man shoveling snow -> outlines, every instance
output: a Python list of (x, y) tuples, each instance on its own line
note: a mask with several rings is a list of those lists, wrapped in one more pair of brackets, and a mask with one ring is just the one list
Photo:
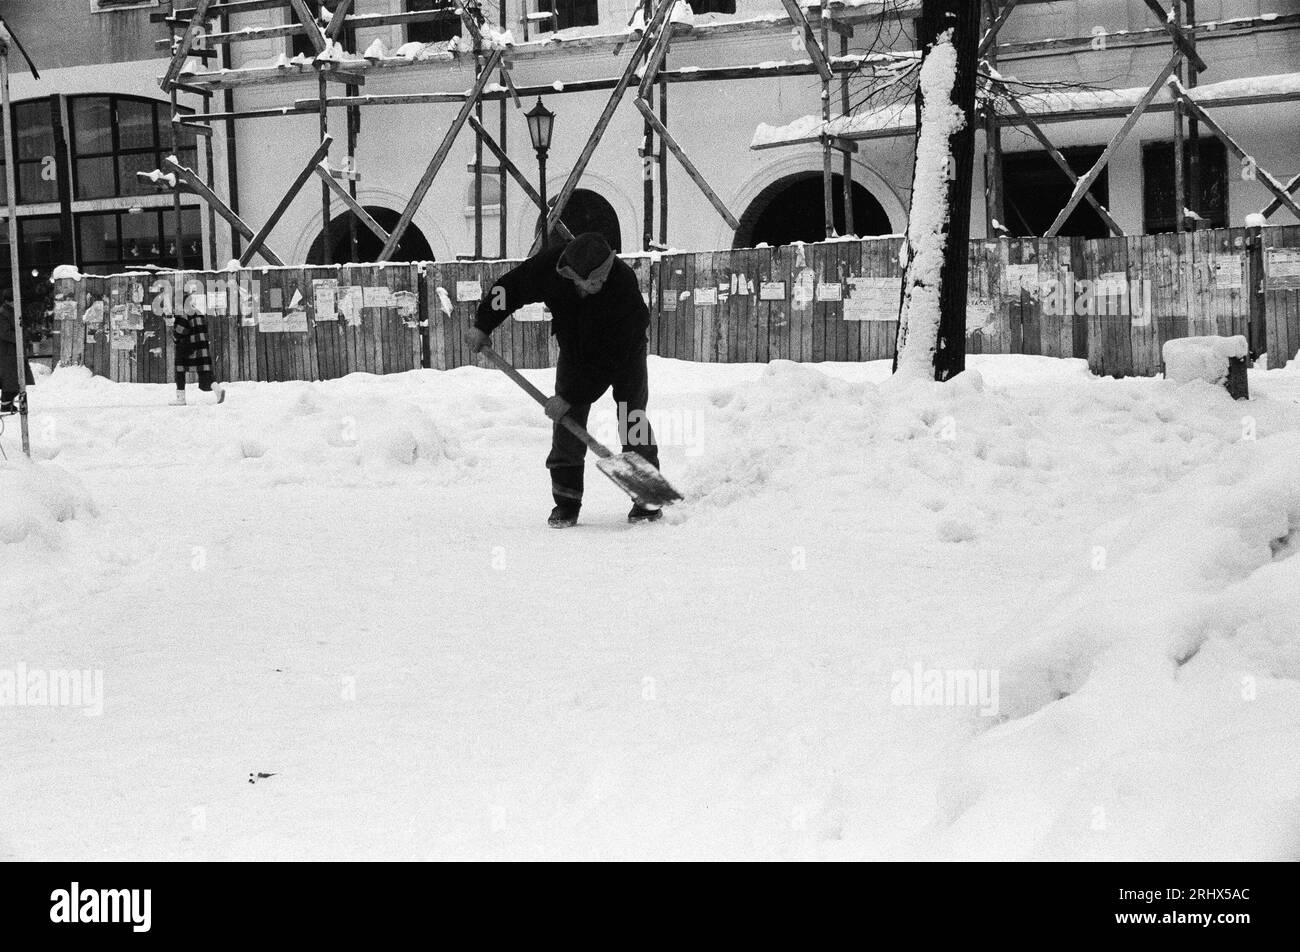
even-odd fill
[[(528, 304), (544, 302), (552, 316), (552, 331), (560, 347), (556, 371), (556, 395), (546, 402), (546, 414), (554, 421), (552, 447), (545, 463), (550, 471), (555, 506), (548, 521), (552, 527), (569, 527), (577, 523), (583, 495), (586, 443), (559, 422), (566, 416), (585, 428), (591, 404), (611, 388), (618, 407), (623, 453), (636, 452), (657, 470), (658, 450), (645, 412), (648, 400), (647, 350), (649, 314), (633, 270), (618, 258), (603, 237), (592, 232), (533, 256), (500, 278), (484, 296), (465, 342), (475, 354), (489, 344), (491, 334), (511, 313)], [(653, 521), (662, 515), (658, 507), (637, 502), (628, 514), (629, 522)]]

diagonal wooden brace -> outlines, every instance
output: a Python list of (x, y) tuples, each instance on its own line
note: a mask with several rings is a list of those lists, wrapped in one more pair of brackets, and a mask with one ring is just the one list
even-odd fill
[(644, 100), (636, 98), (634, 104), (659, 137), (681, 164), (687, 173), (722, 217), (734, 231), (741, 227), (739, 222), (732, 214), (718, 195), (710, 186), (650, 107)]
[(358, 220), (382, 241), (386, 243), (390, 234), (353, 198), (348, 190), (332, 174), (325, 163), (321, 162), (315, 166), (314, 171), (331, 189), (356, 216)]
[(198, 0), (189, 24), (180, 38), (179, 45), (160, 82), (161, 89), (169, 92), (178, 79), (195, 40), (203, 31), (207, 16), (207, 10), (211, 0)]
[[(796, 27), (800, 29), (804, 45), (808, 52), (810, 57), (822, 80), (827, 83), (833, 78), (829, 62), (817, 39), (812, 27), (796, 0), (780, 0), (788, 15)], [(824, 8), (822, 14), (826, 15)]]
[[(1192, 114), (1215, 135), (1240, 159), (1254, 163), (1254, 158), (1241, 147), (1205, 110), (1202, 106), (1190, 97), (1180, 83), (1176, 81), (1169, 83), (1174, 93), (1183, 103), (1188, 110)], [(1300, 220), (1300, 208), (1284, 186), (1272, 175), (1260, 166), (1255, 165), (1256, 178), (1294, 215)]]
[(330, 40), (338, 41), (346, 26), (346, 18), (351, 12), (353, 0), (340, 0), (325, 31), (325, 37)]
[(673, 30), (673, 24), (669, 22), (664, 24), (646, 60), (646, 64), (637, 91), (637, 97), (642, 98), (647, 97), (656, 80), (668, 52)]
[(503, 55), (503, 50), (497, 49), (492, 51), (481, 72), (421, 178), (412, 196), (378, 258), (381, 262), (390, 260), (447, 157), (459, 133), (467, 121)]
[[(332, 136), (326, 135), (307, 163), (286, 192), (261, 229), (250, 239), (247, 247), (240, 257), (240, 265), (247, 265), (287, 210), (296, 196), (311, 177), (316, 166), (327, 156), (332, 140)], [(325, 222), (323, 227), (328, 228), (329, 222)]]
[(996, 44), (1000, 30), (1012, 12), (1017, 7), (1018, 0), (1007, 0), (996, 18), (982, 39), (978, 48), (977, 58), (983, 59)]
[[(1260, 212), (1265, 219), (1270, 217), (1283, 207), (1283, 202), (1279, 199), (1276, 198)], [(1298, 174), (1289, 180), (1285, 187), (1285, 191), (1289, 194), (1294, 195), (1300, 188), (1300, 174)]]
[(316, 54), (323, 52), (326, 46), (326, 39), (310, 10), (304, 0), (289, 0), (303, 26), (305, 34), (315, 50)]
[[(466, 7), (462, 7), (460, 15), (463, 23), (475, 41), (476, 45), (481, 51), (483, 44), (483, 38), (479, 23)], [(522, 105), (508, 67), (504, 66), (501, 69), (501, 74), (514, 102), (516, 109), (522, 109)]]
[[(496, 157), (503, 167), (515, 180), (534, 204), (543, 212), (547, 211), (539, 192), (529, 181), (490, 134), (472, 114), (467, 121), (485, 146)], [(571, 240), (574, 236), (561, 220), (555, 227), (566, 240)]]
[(622, 75), (616, 84), (598, 120), (547, 216), (546, 228), (533, 244), (531, 254), (537, 253), (547, 236), (559, 220), (576, 187), (634, 76), (636, 69), (656, 39), (656, 32), (665, 20), (676, 0), (660, 0), (659, 6), (649, 22)]
[(1168, 64), (1127, 117), (1121, 127), (1110, 141), (1094, 166), (1076, 184), (1070, 199), (1047, 231), (1044, 237), (1056, 237), (1061, 228), (1103, 171), (1117, 150), (1164, 85), (1173, 75), (1183, 57), (1181, 50), (1176, 50)]
[[(1009, 95), (1007, 101), (1020, 120), (1021, 124), (1027, 127), (1044, 148), (1048, 154), (1069, 179), (1073, 185), (1077, 186), (1079, 179), (1063, 155), (1019, 103), (1014, 95)], [(1089, 190), (1084, 197), (1097, 212), (1115, 236), (1124, 236), (1124, 231), (1114, 220), (1109, 212)]]
[(1187, 38), (1182, 29), (1171, 18), (1169, 12), (1165, 11), (1159, 0), (1144, 0), (1145, 4), (1158, 18), (1162, 27), (1169, 33), (1176, 46), (1199, 73), (1207, 69), (1207, 65), (1197, 52), (1194, 46)]
[[(246, 240), (253, 238), (253, 230), (225, 202), (210, 189), (196, 172), (178, 163), (172, 158), (168, 157), (163, 160), (162, 165), (188, 187), (190, 191), (202, 198)], [(274, 266), (283, 266), (284, 262), (264, 244), (260, 252), (265, 261)]]

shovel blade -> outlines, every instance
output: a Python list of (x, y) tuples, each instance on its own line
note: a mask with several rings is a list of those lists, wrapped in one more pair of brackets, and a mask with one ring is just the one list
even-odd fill
[(682, 499), (681, 495), (672, 487), (658, 470), (636, 452), (624, 452), (597, 460), (597, 467), (636, 502), (643, 505), (663, 506)]

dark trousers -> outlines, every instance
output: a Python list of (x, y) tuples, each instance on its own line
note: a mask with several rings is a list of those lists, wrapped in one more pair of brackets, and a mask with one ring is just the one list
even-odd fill
[[(211, 391), (214, 383), (214, 374), (210, 371), (198, 371), (197, 374), (199, 381), (199, 390), (206, 392)], [(176, 371), (174, 376), (176, 388), (183, 391), (186, 387), (187, 372), (183, 371)]]
[[(592, 402), (610, 388), (618, 409), (619, 431), (623, 452), (636, 452), (657, 468), (659, 464), (658, 448), (645, 413), (648, 401), (648, 377), (645, 352), (617, 371), (595, 371), (577, 366), (561, 354), (557, 365), (556, 392), (572, 405), (566, 416), (586, 428)], [(583, 494), (586, 444), (557, 421), (553, 427), (552, 447), (546, 461), (551, 477), (553, 497), (557, 505), (576, 508), (581, 505)]]

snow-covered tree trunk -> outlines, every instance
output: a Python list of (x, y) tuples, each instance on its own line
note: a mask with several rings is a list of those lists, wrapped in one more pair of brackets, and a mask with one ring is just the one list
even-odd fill
[(918, 378), (945, 380), (964, 370), (970, 212), (974, 154), (974, 114), (979, 5), (968, 0), (927, 0), (920, 25), (924, 56), (918, 88), (919, 124), (910, 215), (907, 233), (904, 289), (895, 360), (896, 372)]

